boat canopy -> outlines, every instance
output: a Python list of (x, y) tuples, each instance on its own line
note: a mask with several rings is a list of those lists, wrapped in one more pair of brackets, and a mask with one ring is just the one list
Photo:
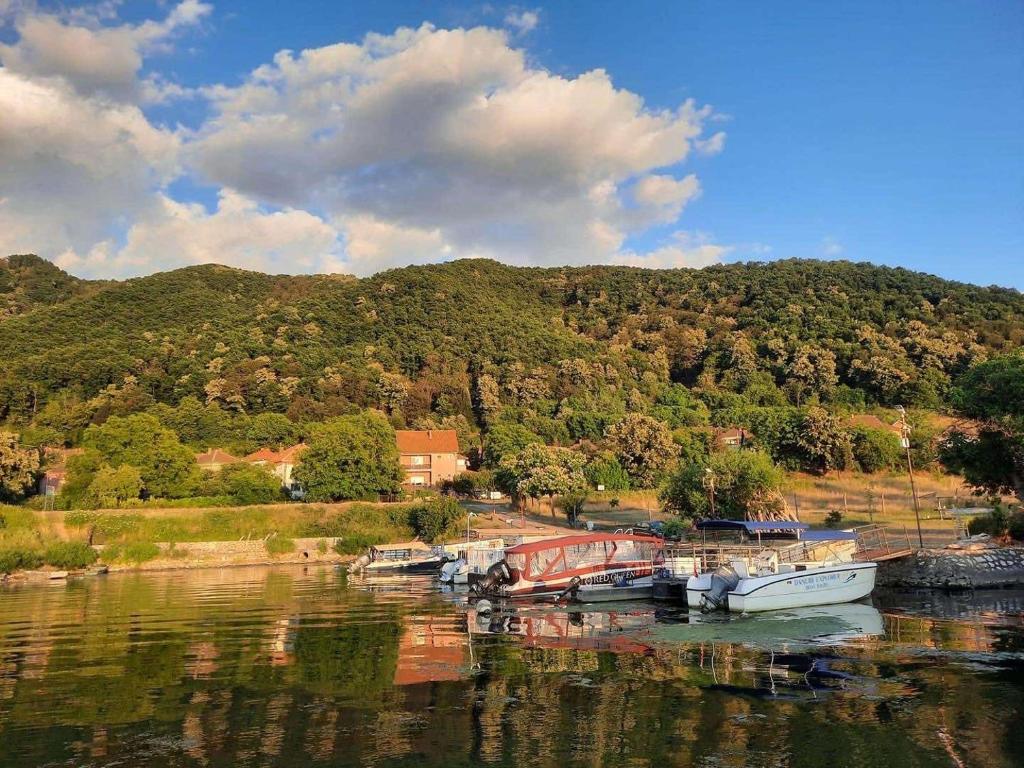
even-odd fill
[(662, 540), (655, 537), (626, 534), (612, 534), (592, 533), (567, 536), (535, 542), (524, 543), (508, 549), (505, 554), (506, 563), (531, 580), (542, 580), (571, 574), (584, 575), (599, 573), (611, 568), (629, 568), (651, 563)]
[(388, 544), (371, 545), (371, 549), (375, 550), (382, 553), (386, 552), (403, 551), (415, 552), (430, 551), (432, 548), (422, 541), (416, 540), (407, 542)]
[(710, 531), (719, 530), (740, 530), (752, 534), (767, 531), (787, 531), (792, 532), (805, 531), (809, 528), (808, 524), (795, 521), (759, 521), (737, 520), (715, 520), (709, 519), (698, 521), (694, 527), (698, 530)]
[(624, 542), (629, 541), (655, 544), (660, 543), (660, 539), (651, 536), (617, 533), (588, 533), (560, 537), (522, 543), (506, 550), (508, 554), (530, 554), (543, 550), (561, 548), (586, 544), (610, 542)]

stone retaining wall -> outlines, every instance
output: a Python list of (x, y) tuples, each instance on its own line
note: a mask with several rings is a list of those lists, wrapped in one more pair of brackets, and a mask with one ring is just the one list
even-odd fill
[(983, 588), (1024, 585), (1024, 547), (969, 546), (962, 548), (932, 549), (920, 550), (913, 555), (903, 559), (879, 563), (878, 580), (879, 586), (960, 589)]
[[(191, 568), (282, 563), (336, 563), (351, 560), (351, 556), (337, 554), (334, 550), (336, 538), (294, 538), (295, 550), (290, 553), (272, 555), (268, 552), (263, 539), (211, 542), (157, 543), (162, 553), (159, 558), (136, 565), (112, 565), (111, 570)], [(318, 546), (322, 541), (325, 552), (320, 552)]]

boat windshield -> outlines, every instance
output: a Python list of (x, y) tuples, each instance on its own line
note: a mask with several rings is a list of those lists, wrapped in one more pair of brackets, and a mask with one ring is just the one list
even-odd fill
[(521, 572), (525, 571), (526, 559), (526, 555), (522, 553), (507, 553), (505, 559), (508, 566)]

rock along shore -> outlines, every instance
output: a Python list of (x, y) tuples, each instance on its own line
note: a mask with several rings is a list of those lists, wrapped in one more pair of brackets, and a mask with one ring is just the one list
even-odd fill
[(878, 581), (879, 586), (953, 589), (965, 589), (1024, 586), (1024, 547), (1007, 547), (988, 544), (964, 544), (941, 549), (923, 549), (904, 559), (880, 563)]

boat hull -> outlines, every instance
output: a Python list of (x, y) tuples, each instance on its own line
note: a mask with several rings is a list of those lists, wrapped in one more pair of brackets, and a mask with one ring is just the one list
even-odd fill
[(376, 561), (364, 566), (363, 570), (369, 574), (383, 572), (390, 572), (399, 571), (407, 573), (430, 573), (437, 572), (444, 562), (438, 558), (433, 559), (410, 561)]
[[(728, 611), (744, 613), (838, 604), (857, 601), (866, 597), (873, 591), (878, 563), (868, 562), (852, 562), (810, 569), (804, 571), (741, 579), (736, 588), (727, 594)], [(687, 604), (692, 609), (701, 607), (701, 599), (710, 589), (711, 573), (689, 578), (687, 585)]]
[(579, 603), (591, 603), (641, 599), (649, 599), (653, 597), (653, 580), (649, 574), (638, 574), (634, 571), (630, 571), (631, 577), (627, 580), (609, 580), (599, 579), (594, 582), (583, 580), (573, 589), (569, 579), (546, 583), (519, 584), (500, 591), (500, 597), (512, 599), (553, 599), (561, 596), (566, 602)]

